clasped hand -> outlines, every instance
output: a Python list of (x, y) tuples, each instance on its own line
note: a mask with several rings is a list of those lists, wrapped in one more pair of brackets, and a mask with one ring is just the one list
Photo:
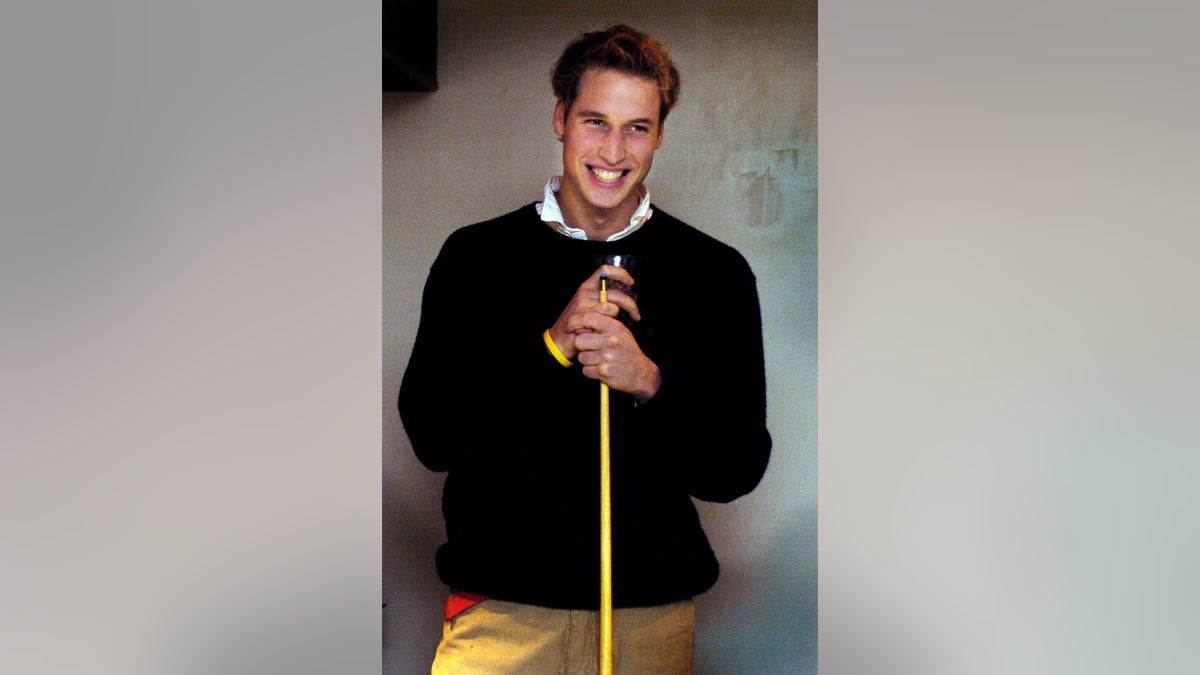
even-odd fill
[(617, 317), (622, 309), (636, 322), (641, 318), (635, 299), (610, 283), (606, 293), (606, 302), (600, 303), (600, 275), (607, 274), (608, 279), (632, 287), (634, 280), (627, 270), (609, 265), (602, 265), (582, 284), (550, 330), (551, 338), (568, 359), (579, 361), (584, 376), (604, 382), (612, 389), (632, 394), (641, 404), (653, 397), (661, 386), (661, 374), (656, 364), (645, 355), (629, 330)]

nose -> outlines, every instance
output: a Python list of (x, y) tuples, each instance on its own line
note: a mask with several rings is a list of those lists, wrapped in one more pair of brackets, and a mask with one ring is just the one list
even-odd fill
[(601, 141), (599, 150), (601, 159), (611, 165), (615, 165), (623, 160), (625, 153), (624, 137), (619, 129), (611, 129), (604, 137)]

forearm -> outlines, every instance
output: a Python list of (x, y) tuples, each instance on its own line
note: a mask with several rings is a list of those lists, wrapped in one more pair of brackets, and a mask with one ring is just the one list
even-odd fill
[[(770, 455), (771, 438), (766, 425), (766, 388), (761, 319), (753, 276), (746, 267), (737, 274), (732, 273), (720, 284), (704, 290), (705, 302), (681, 305), (675, 317), (680, 327), (652, 353), (661, 368), (661, 385), (655, 396), (638, 407), (647, 433), (653, 434), (677, 476), (681, 476), (689, 493), (702, 500), (730, 501), (752, 490), (762, 478)], [(713, 315), (711, 307), (721, 308), (718, 317)]]
[(520, 445), (520, 437), (537, 427), (537, 417), (553, 409), (558, 382), (569, 373), (546, 353), (539, 336), (529, 335), (523, 344), (500, 350), (503, 355), (477, 360), (445, 352), (444, 345), (435, 346), (418, 342), (399, 393), (398, 408), (416, 455), (428, 468), (440, 471), (496, 459), (496, 454)]
[(667, 371), (664, 376), (663, 385), (655, 398), (640, 406), (638, 412), (643, 432), (655, 439), (651, 445), (662, 452), (676, 475), (680, 476), (688, 493), (705, 501), (728, 502), (749, 492), (760, 482), (768, 463), (772, 442), (766, 426), (765, 406), (738, 399), (734, 391), (717, 392), (680, 374)]

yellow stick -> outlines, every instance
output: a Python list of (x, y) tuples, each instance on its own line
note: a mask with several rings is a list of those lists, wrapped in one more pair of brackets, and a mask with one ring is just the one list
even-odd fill
[[(599, 653), (599, 675), (611, 675), (613, 667), (612, 582), (611, 499), (609, 387), (602, 381), (600, 388), (601, 465), (600, 470), (601, 483), (600, 487), (601, 501), (600, 507), (601, 553), (601, 587)], [(607, 301), (607, 277), (602, 274), (600, 278), (600, 300), (602, 304)]]

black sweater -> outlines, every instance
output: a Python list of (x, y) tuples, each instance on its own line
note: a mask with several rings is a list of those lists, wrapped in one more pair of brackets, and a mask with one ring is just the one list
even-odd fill
[(760, 313), (754, 275), (740, 253), (659, 210), (634, 234), (613, 243), (573, 240), (549, 229), (530, 205), (493, 220), (459, 229), (447, 239), (428, 276), (415, 346), (399, 392), (399, 411), (416, 455), (432, 471), (449, 471), (442, 497), (448, 540), (437, 552), (440, 579), (455, 589), (512, 601), (558, 608), (595, 609), (599, 603), (599, 383), (582, 375), (578, 365), (566, 369), (547, 353), (540, 334), (553, 324), (581, 283), (595, 270), (594, 254), (641, 255), (637, 300), (642, 319), (632, 326), (640, 347), (662, 370), (662, 387), (655, 397), (638, 407), (630, 395), (611, 392), (611, 426), (614, 606), (652, 606), (691, 597), (712, 587), (719, 569), (690, 497), (726, 503), (754, 489), (765, 471), (772, 441), (766, 427), (765, 382)]

